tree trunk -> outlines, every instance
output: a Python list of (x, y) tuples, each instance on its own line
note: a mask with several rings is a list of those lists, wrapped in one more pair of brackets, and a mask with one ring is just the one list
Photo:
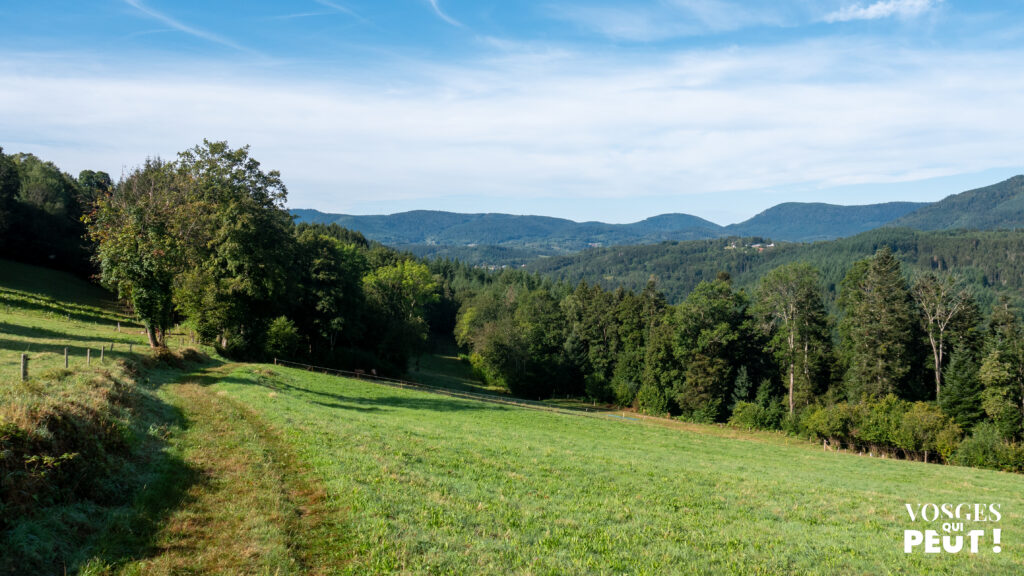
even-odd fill
[(937, 343), (934, 336), (929, 332), (929, 340), (933, 351), (934, 369), (934, 374), (936, 390), (936, 401), (938, 401), (939, 397), (941, 377), (941, 355), (940, 348)]
[(795, 367), (792, 361), (789, 368), (789, 410), (790, 414), (794, 414), (794, 391), (795, 371)]
[(152, 323), (145, 323), (145, 327), (149, 344), (151, 348), (155, 348), (159, 347), (159, 340), (157, 336), (156, 329)]

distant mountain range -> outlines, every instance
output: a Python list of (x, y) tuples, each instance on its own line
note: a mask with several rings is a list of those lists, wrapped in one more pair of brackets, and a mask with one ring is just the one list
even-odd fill
[(935, 203), (894, 202), (859, 206), (845, 206), (817, 203), (782, 203), (743, 222), (724, 226), (688, 214), (664, 214), (629, 224), (581, 223), (559, 218), (502, 214), (468, 214), (421, 210), (388, 215), (358, 216), (326, 213), (307, 209), (292, 209), (297, 222), (333, 223), (363, 233), (367, 238), (427, 256), (450, 256), (477, 263), (493, 258), (517, 263), (537, 256), (564, 254), (594, 247), (706, 239), (734, 236), (769, 238), (774, 241), (805, 242), (843, 238), (884, 226), (899, 226), (923, 230), (1024, 228), (1024, 176), (1016, 176), (1004, 182), (954, 195)]

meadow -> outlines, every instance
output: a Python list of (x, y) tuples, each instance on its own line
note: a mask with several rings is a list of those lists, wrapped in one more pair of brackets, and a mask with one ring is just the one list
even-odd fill
[[(110, 407), (112, 419), (131, 431), (126, 463), (117, 470), (118, 490), (104, 498), (38, 507), (0, 535), (0, 571), (53, 573), (55, 567), (86, 574), (375, 574), (379, 573), (498, 574), (668, 574), (1020, 574), (1024, 566), (1024, 477), (1005, 473), (835, 453), (790, 437), (718, 427), (533, 410), (432, 394), (269, 365), (230, 363), (210, 352), (195, 361), (147, 361), (138, 328), (110, 306), (108, 295), (61, 275), (2, 262), (0, 317), (0, 425), (45, 404), (101, 402), (102, 375), (133, 387), (134, 400)], [(909, 519), (905, 503), (1000, 503), (1003, 552), (983, 544), (978, 554), (903, 554), (903, 529), (939, 528)], [(63, 370), (63, 347), (96, 349), (113, 341), (115, 351), (89, 366), (75, 353), (69, 371)], [(27, 350), (34, 378), (26, 385), (17, 381), (18, 359)], [(424, 371), (443, 372), (441, 365), (423, 365)]]

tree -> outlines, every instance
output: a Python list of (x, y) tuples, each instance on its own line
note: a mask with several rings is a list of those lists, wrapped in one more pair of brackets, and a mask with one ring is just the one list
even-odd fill
[(175, 304), (204, 339), (218, 338), (221, 346), (239, 352), (257, 353), (262, 347), (263, 328), (284, 308), (283, 298), (293, 270), (295, 239), (291, 231), (292, 221), (285, 207), (287, 191), (277, 171), (263, 172), (259, 162), (249, 156), (248, 146), (232, 150), (226, 143), (206, 141), (181, 153), (175, 166), (186, 196), (180, 210), (181, 229), (188, 269), (177, 281), (175, 293)]
[(979, 378), (984, 386), (982, 394), (982, 407), (1005, 439), (1016, 440), (1022, 436), (1024, 421), (1024, 332), (1018, 319), (1005, 298), (993, 311), (990, 322), (987, 352), (981, 363)]
[(758, 289), (754, 312), (762, 332), (769, 336), (769, 347), (781, 365), (785, 367), (785, 379), (788, 385), (788, 406), (791, 415), (794, 411), (798, 395), (805, 403), (809, 401), (814, 384), (827, 360), (830, 335), (828, 330), (827, 319), (818, 284), (818, 271), (808, 264), (796, 263), (776, 268), (763, 277)]
[(953, 276), (948, 274), (940, 277), (933, 273), (929, 273), (916, 278), (911, 291), (919, 309), (921, 322), (926, 333), (932, 350), (935, 387), (935, 398), (940, 400), (940, 393), (948, 332), (956, 319), (972, 308), (972, 298)]
[(938, 400), (943, 410), (964, 430), (969, 431), (984, 418), (985, 412), (982, 407), (982, 397), (983, 386), (979, 376), (980, 364), (975, 351), (965, 347), (955, 347), (943, 375), (945, 384), (942, 396)]
[(4, 148), (0, 147), (0, 247), (4, 246), (4, 240), (11, 223), (13, 207), (20, 191), (20, 179), (17, 166), (11, 158), (3, 153)]
[(673, 356), (683, 370), (683, 379), (672, 378), (674, 398), (684, 415), (697, 420), (720, 421), (724, 418), (736, 370), (742, 363), (741, 358), (746, 342), (752, 335), (746, 318), (747, 300), (743, 292), (734, 292), (728, 279), (717, 279), (712, 282), (702, 282), (676, 309), (672, 323), (674, 329)]
[(133, 310), (145, 327), (151, 348), (161, 346), (165, 332), (171, 325), (173, 317), (172, 288), (174, 279), (182, 265), (182, 248), (180, 244), (178, 210), (181, 205), (182, 192), (171, 165), (156, 159), (150, 159), (129, 174), (112, 191), (97, 200), (94, 211), (86, 217), (89, 235), (97, 245), (95, 259), (100, 267), (102, 282), (132, 304)]
[(873, 256), (855, 263), (842, 281), (838, 303), (843, 313), (839, 326), (843, 356), (847, 365), (846, 378), (848, 396), (854, 400), (870, 395), (881, 396), (893, 393), (909, 396), (908, 379), (915, 361), (913, 352), (917, 326), (906, 281), (902, 274), (900, 264), (886, 245)]
[(378, 357), (393, 369), (404, 371), (409, 357), (421, 350), (426, 341), (428, 328), (423, 318), (423, 307), (436, 299), (436, 283), (427, 266), (411, 260), (400, 260), (395, 264), (376, 269), (368, 273), (363, 280), (363, 287), (370, 314), (366, 328), (368, 341), (374, 343)]
[(334, 237), (318, 233), (313, 229), (307, 228), (298, 235), (297, 258), (301, 276), (295, 316), (299, 319), (302, 328), (314, 341), (313, 346), (319, 351), (321, 344), (325, 344), (328, 353), (332, 355), (343, 333), (349, 342), (353, 342), (360, 336), (362, 328), (362, 315), (365, 301), (362, 279), (368, 268), (365, 258), (355, 245), (342, 243)]

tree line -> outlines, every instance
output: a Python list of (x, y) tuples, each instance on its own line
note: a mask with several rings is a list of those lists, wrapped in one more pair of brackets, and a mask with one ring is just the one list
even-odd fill
[[(1024, 466), (1024, 335), (1012, 301), (995, 297), (968, 274), (957, 274), (959, 262), (977, 262), (979, 245), (1013, 250), (1016, 234), (991, 232), (973, 244), (952, 233), (908, 240), (904, 231), (886, 231), (800, 250), (785, 248), (771, 259), (721, 247), (728, 265), (711, 274), (716, 259), (696, 257), (680, 264), (682, 270), (700, 270), (698, 281), (672, 304), (652, 275), (638, 291), (580, 281), (575, 285), (519, 270), (488, 272), (447, 258), (425, 261), (365, 239), (361, 234), (332, 225), (295, 225), (285, 208), (287, 190), (277, 171), (266, 171), (242, 148), (206, 141), (167, 161), (152, 158), (113, 182), (105, 174), (85, 171), (76, 180), (30, 155), (0, 156), (0, 224), (4, 248), (44, 240), (30, 233), (34, 225), (62, 219), (46, 246), (25, 252), (32, 260), (58, 244), (67, 245), (71, 269), (93, 270), (98, 279), (132, 306), (155, 348), (164, 344), (171, 326), (182, 325), (229, 356), (246, 359), (286, 358), (345, 368), (362, 368), (400, 375), (425, 347), (429, 332), (455, 339), (480, 377), (526, 398), (575, 396), (689, 420), (786, 431), (865, 451), (1020, 471)], [(920, 260), (929, 241), (952, 249), (927, 250), (928, 266), (905, 267), (900, 258)], [(853, 255), (858, 249), (862, 257), (847, 266), (827, 259), (827, 254)], [(749, 278), (744, 287), (733, 281), (736, 272)], [(41, 259), (54, 266), (53, 252)], [(998, 251), (988, 259), (1008, 259)]]
[(764, 274), (751, 291), (735, 288), (728, 273), (700, 282), (678, 305), (669, 305), (652, 279), (640, 293), (580, 282), (574, 289), (519, 272), (501, 274), (497, 281), (466, 296), (459, 313), (455, 338), (471, 351), (470, 360), (482, 377), (527, 397), (584, 396), (649, 413), (702, 422), (728, 422), (741, 427), (782, 430), (862, 451), (910, 458), (939, 460), (1018, 471), (1024, 470), (1024, 450), (1019, 443), (1024, 433), (1024, 353), (1020, 322), (1008, 300), (1000, 300), (986, 318), (964, 279), (940, 270), (909, 275), (887, 245), (853, 264), (839, 283), (835, 313), (826, 306), (826, 289), (819, 270), (806, 262), (785, 263)]

